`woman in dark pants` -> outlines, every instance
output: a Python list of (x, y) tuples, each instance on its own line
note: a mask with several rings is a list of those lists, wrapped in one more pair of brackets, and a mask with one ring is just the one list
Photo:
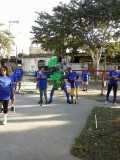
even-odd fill
[(108, 86), (107, 90), (106, 99), (105, 105), (109, 104), (108, 103), (110, 93), (113, 87), (113, 105), (116, 106), (117, 105), (116, 102), (117, 93), (118, 85), (118, 80), (120, 79), (120, 75), (118, 71), (118, 66), (114, 66), (114, 70), (110, 70), (109, 75), (109, 79)]
[(13, 101), (14, 99), (14, 86), (13, 82), (9, 76), (8, 69), (6, 66), (2, 66), (0, 70), (0, 109), (3, 104), (3, 125), (7, 124), (7, 118), (8, 108), (8, 104), (11, 97)]

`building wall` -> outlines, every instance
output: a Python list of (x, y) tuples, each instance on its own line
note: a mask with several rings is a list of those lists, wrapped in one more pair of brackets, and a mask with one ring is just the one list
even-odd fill
[(43, 50), (39, 47), (29, 47), (29, 53), (32, 54), (40, 54), (40, 53), (44, 54), (48, 54), (49, 53)]
[(45, 57), (47, 58), (22, 58), (22, 62), (23, 68), (25, 72), (33, 72), (38, 69), (38, 61), (41, 60), (45, 61), (45, 63), (46, 67), (50, 58)]

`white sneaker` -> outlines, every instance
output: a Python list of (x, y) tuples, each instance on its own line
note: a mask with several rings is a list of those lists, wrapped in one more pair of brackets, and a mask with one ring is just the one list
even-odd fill
[(112, 104), (115, 106), (117, 106), (117, 103)]
[(108, 105), (108, 101), (107, 101), (103, 104)]
[(6, 125), (7, 123), (7, 114), (4, 114), (3, 117), (3, 125)]
[(39, 90), (37, 90), (36, 93), (39, 93)]

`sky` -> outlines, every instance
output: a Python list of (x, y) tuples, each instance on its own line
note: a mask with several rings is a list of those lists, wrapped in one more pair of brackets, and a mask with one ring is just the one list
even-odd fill
[(0, 23), (3, 23), (5, 29), (9, 29), (15, 37), (15, 41), (16, 45), (14, 49), (13, 54), (15, 54), (15, 49), (17, 45), (17, 52), (19, 53), (23, 52), (28, 54), (29, 53), (30, 39), (33, 35), (29, 32), (33, 29), (30, 27), (36, 24), (34, 22), (37, 18), (38, 14), (35, 13), (35, 11), (39, 12), (44, 11), (48, 13), (52, 14), (52, 11), (53, 7), (57, 6), (60, 2), (64, 3), (68, 3), (71, 1), (69, 0), (0, 0)]

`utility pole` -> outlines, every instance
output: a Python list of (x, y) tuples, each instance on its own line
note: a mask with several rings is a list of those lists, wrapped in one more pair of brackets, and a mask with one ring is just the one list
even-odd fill
[(9, 21), (9, 32), (11, 29), (11, 24), (18, 24), (20, 22), (18, 21)]
[[(9, 31), (11, 31), (11, 24), (18, 24), (20, 22), (18, 21), (9, 21)], [(15, 62), (17, 65), (17, 45), (16, 43), (16, 48), (15, 55), (16, 53), (15, 58)]]

